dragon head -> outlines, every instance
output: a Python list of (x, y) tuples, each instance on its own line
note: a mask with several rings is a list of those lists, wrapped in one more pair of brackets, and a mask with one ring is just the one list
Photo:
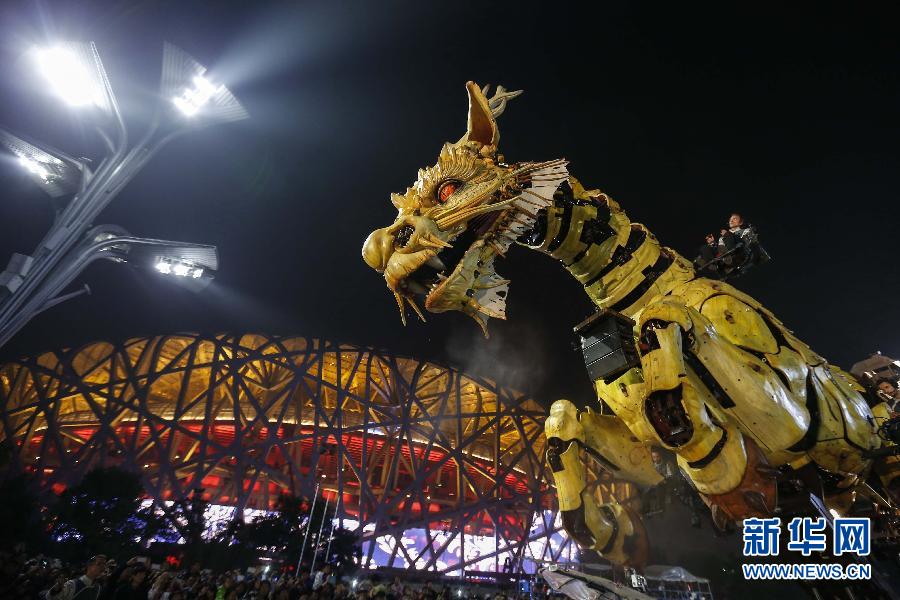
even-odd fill
[(495, 119), (504, 111), (507, 100), (519, 95), (522, 91), (508, 92), (499, 86), (491, 98), (473, 82), (468, 82), (469, 107), (467, 132), (459, 142), (444, 145), (435, 164), (419, 171), (417, 180), (402, 194), (393, 194), (391, 199), (399, 214), (391, 225), (371, 232), (363, 246), (362, 255), (366, 263), (384, 276), (388, 288), (394, 295), (405, 325), (405, 307), (408, 303), (424, 322), (424, 317), (415, 296), (423, 297), (425, 309), (433, 313), (459, 311), (473, 317), (487, 337), (487, 320), (491, 317), (504, 319), (509, 282), (495, 273), (494, 262), (497, 256), (504, 256), (510, 245), (532, 229), (540, 211), (551, 204), (554, 191), (567, 176), (565, 161), (507, 164), (498, 152), (499, 133)]

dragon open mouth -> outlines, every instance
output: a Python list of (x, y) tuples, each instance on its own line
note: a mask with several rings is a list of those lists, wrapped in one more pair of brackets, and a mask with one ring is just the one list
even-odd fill
[(423, 296), (429, 295), (433, 292), (454, 273), (467, 252), (478, 238), (478, 232), (468, 228), (454, 241), (452, 247), (445, 249), (421, 265), (413, 272), (399, 283), (399, 289), (403, 292)]

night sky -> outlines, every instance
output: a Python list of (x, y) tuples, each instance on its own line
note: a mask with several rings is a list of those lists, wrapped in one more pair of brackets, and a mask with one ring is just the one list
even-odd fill
[[(364, 264), (359, 253), (365, 235), (395, 218), (388, 194), (405, 190), (421, 167), (433, 163), (442, 144), (463, 135), (466, 115), (466, 80), (525, 90), (500, 119), (501, 150), (510, 161), (568, 158), (571, 172), (588, 186), (602, 188), (668, 245), (692, 258), (706, 231), (718, 230), (733, 209), (747, 214), (774, 260), (736, 284), (762, 301), (817, 351), (845, 368), (875, 350), (899, 356), (897, 194), (900, 169), (900, 49), (894, 21), (888, 14), (809, 10), (793, 14), (755, 5), (733, 13), (694, 9), (682, 3), (641, 7), (606, 2), (589, 12), (565, 3), (372, 2), (206, 3), (173, 2), (43, 3), (4, 2), (0, 11), (0, 124), (78, 155), (98, 147), (83, 119), (43, 91), (23, 52), (52, 39), (95, 40), (121, 104), (138, 129), (156, 101), (162, 41), (169, 40), (195, 56), (244, 103), (252, 119), (199, 132), (170, 144), (116, 199), (99, 222), (119, 224), (137, 235), (217, 244), (222, 268), (212, 288), (197, 296), (155, 276), (110, 263), (94, 265), (81, 279), (94, 293), (53, 309), (32, 321), (0, 354), (0, 359), (98, 340), (191, 331), (240, 331), (324, 337), (442, 361), (499, 378), (547, 402), (563, 395), (584, 404), (593, 395), (570, 330), (592, 310), (578, 283), (547, 257), (516, 247), (497, 270), (512, 280), (507, 323), (491, 320), (492, 340), (485, 342), (475, 324), (460, 314), (434, 315), (403, 328), (384, 280)], [(50, 203), (10, 161), (0, 161), (0, 257), (31, 252), (51, 222)]]

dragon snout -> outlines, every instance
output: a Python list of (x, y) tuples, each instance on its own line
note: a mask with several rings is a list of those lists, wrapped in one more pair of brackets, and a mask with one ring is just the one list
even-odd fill
[(393, 235), (387, 231), (391, 228), (383, 228), (374, 231), (368, 236), (363, 245), (362, 252), (362, 256), (365, 262), (372, 268), (380, 273), (384, 272), (387, 266), (389, 260), (393, 252)]

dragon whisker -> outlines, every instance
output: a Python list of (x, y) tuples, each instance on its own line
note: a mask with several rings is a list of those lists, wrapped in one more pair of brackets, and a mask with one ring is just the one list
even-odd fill
[(415, 312), (422, 322), (427, 322), (424, 315), (413, 298), (405, 297), (406, 301), (410, 304)]
[(481, 214), (503, 210), (509, 207), (517, 198), (513, 198), (504, 201), (484, 206), (477, 207), (455, 213), (442, 220), (437, 220), (438, 227), (445, 229), (453, 226), (459, 223), (472, 218)]
[(423, 245), (432, 248), (439, 249), (443, 249), (452, 248), (452, 244), (450, 244), (438, 238), (428, 237), (423, 236), (419, 238), (419, 242)]
[(406, 320), (405, 309), (403, 298), (398, 292), (394, 291), (394, 295), (398, 305), (400, 312), (401, 320), (403, 325), (406, 326), (407, 322)]

